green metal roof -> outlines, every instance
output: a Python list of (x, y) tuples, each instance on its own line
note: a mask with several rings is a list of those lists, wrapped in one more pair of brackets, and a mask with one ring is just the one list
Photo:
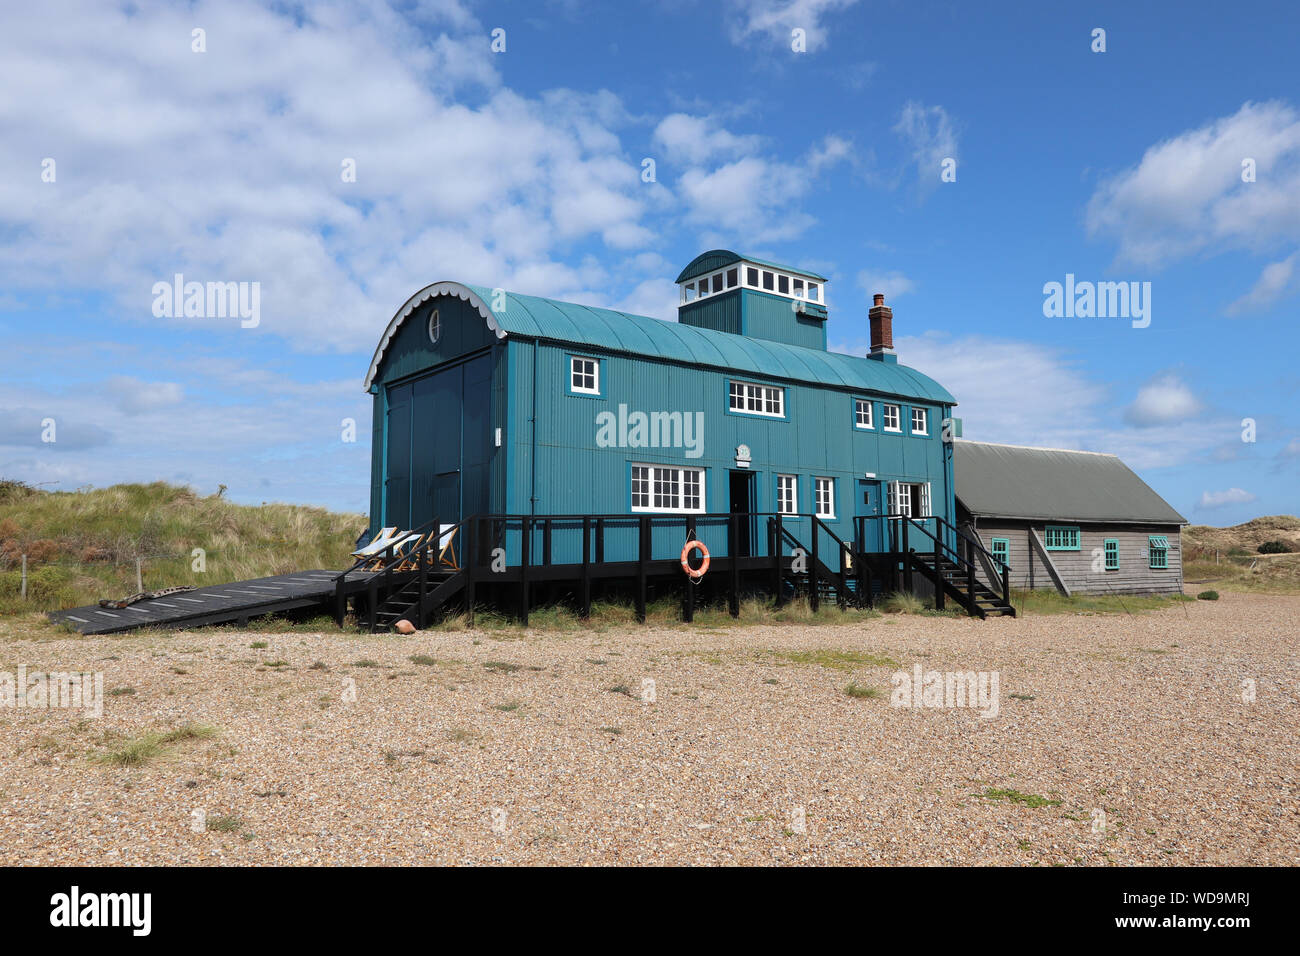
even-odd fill
[(1083, 522), (1092, 521), (1168, 524), (1184, 524), (1188, 522), (1116, 456), (1100, 453), (1005, 445), (958, 440), (954, 444), (954, 466), (956, 498), (975, 516)]
[(700, 328), (654, 318), (505, 291), (503, 310), (491, 311), (494, 289), (440, 281), (420, 291), (394, 316), (375, 353), (366, 382), (367, 389), (376, 378), (387, 345), (403, 322), (425, 301), (439, 295), (450, 294), (471, 302), (500, 339), (510, 336), (552, 340), (585, 347), (644, 356), (791, 381), (816, 383), (848, 389), (919, 399), (938, 404), (956, 405), (955, 398), (934, 380), (906, 366)]
[(677, 283), (686, 282), (700, 275), (704, 275), (738, 262), (747, 262), (826, 282), (826, 277), (811, 271), (792, 266), (749, 257), (727, 250), (718, 249), (702, 253), (684, 268), (675, 281)]

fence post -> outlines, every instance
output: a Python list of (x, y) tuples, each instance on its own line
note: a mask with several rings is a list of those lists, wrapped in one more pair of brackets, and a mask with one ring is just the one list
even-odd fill
[(900, 522), (901, 530), (901, 541), (903, 560), (903, 582), (904, 588), (909, 594), (913, 593), (913, 573), (910, 555), (909, 526), (911, 519), (905, 516)]
[(137, 592), (143, 592), (142, 571), (142, 559), (138, 555), (136, 558), (136, 566)]
[(580, 617), (585, 620), (590, 617), (591, 597), (590, 562), (591, 540), (591, 516), (584, 516), (582, 532), (582, 568)]
[(732, 617), (739, 617), (739, 586), (738, 545), (738, 518), (733, 514), (728, 517), (728, 552), (730, 564), (730, 594), (729, 609)]
[(972, 543), (968, 540), (966, 543), (967, 565), (967, 583), (969, 603), (969, 613), (972, 617), (976, 615), (976, 599), (974, 565), (974, 556)]
[[(686, 623), (693, 622), (695, 603), (695, 583), (693, 578), (687, 573), (686, 578), (686, 589), (684, 597), (683, 616)], [(692, 526), (692, 519), (688, 516), (685, 521), (687, 541), (695, 539), (695, 530)], [(686, 561), (689, 565), (689, 553)]]
[(472, 517), (462, 529), (466, 532), (464, 544), (462, 548), (462, 572), (465, 576), (464, 590), (465, 594), (466, 622), (468, 626), (473, 627), (474, 623), (476, 573), (475, 569), (476, 553), (476, 537), (480, 529), (480, 523)]
[(647, 533), (649, 526), (649, 519), (643, 516), (639, 519), (637, 544), (638, 548), (636, 600), (636, 615), (638, 622), (644, 623), (646, 618), (646, 556), (650, 541)]
[(21, 558), (22, 571), (21, 572), (21, 596), (24, 601), (27, 599), (28, 586), (27, 585), (27, 555), (23, 554)]
[(781, 565), (783, 548), (783, 528), (781, 515), (779, 512), (772, 521), (773, 532), (772, 541), (773, 573), (774, 577), (773, 582), (775, 601), (775, 608), (783, 607), (782, 582), (782, 569)]
[(808, 577), (810, 589), (809, 596), (811, 610), (815, 615), (819, 610), (820, 603), (819, 586), (819, 535), (818, 520), (815, 516), (810, 520), (811, 546), (811, 560)]
[(531, 560), (531, 536), (534, 530), (529, 515), (522, 518), (524, 532), (520, 571), (520, 614), (521, 622), (524, 627), (528, 627), (530, 604), (528, 576)]

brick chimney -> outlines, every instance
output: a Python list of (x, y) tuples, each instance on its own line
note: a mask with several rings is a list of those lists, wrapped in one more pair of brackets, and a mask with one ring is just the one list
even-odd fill
[(892, 320), (892, 309), (884, 305), (884, 295), (877, 292), (874, 296), (874, 305), (869, 311), (870, 341), (870, 351), (868, 357), (886, 360), (893, 357)]

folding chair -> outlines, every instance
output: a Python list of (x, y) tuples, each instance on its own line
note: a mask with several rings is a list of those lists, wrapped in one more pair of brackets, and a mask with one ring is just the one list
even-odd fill
[(419, 536), (404, 545), (401, 549), (402, 560), (392, 569), (396, 571), (413, 571), (418, 569), (418, 561), (415, 556), (416, 552), (423, 546), (432, 539), (435, 533), (431, 531)]
[(386, 542), (382, 542), (378, 551), (369, 556), (371, 562), (363, 569), (369, 571), (377, 571), (382, 570), (388, 558), (388, 552), (391, 547), (394, 558), (400, 555), (404, 547), (408, 546), (419, 538), (418, 534), (408, 531), (400, 531)]
[(382, 528), (369, 544), (352, 552), (352, 556), (359, 559), (369, 557), (385, 549), (390, 542), (397, 534), (397, 527)]
[(454, 543), (457, 532), (456, 526), (443, 524), (440, 528), (440, 533), (438, 545), (438, 561), (439, 563), (459, 572), (460, 568), (454, 547)]

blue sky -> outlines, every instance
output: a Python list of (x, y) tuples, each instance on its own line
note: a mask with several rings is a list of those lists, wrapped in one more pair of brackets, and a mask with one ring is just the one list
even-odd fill
[[(294, 501), (360, 511), (367, 505), (369, 402), (360, 385), (381, 330), (410, 293), (437, 279), (454, 279), (674, 318), (676, 272), (699, 251), (721, 246), (827, 273), (832, 348), (864, 352), (869, 293), (888, 295), (900, 360), (935, 377), (959, 398), (966, 438), (1116, 452), (1194, 523), (1226, 524), (1300, 509), (1296, 304), (1300, 301), (1300, 11), (1291, 3), (939, 3), (866, 0), (664, 0), (639, 7), (575, 2), (262, 5), (239, 0), (216, 4), (8, 4), (0, 25), (0, 475), (61, 489), (164, 478), (246, 502)], [(188, 280), (260, 283), (260, 320), (155, 317), (153, 284), (179, 273)], [(1076, 280), (1150, 283), (1150, 319), (1045, 317), (1044, 284)], [(944, 159), (955, 160), (956, 181), (940, 181)], [(342, 440), (345, 418), (357, 420), (356, 442)], [(655, 182), (642, 180), (643, 159), (655, 160)], [(505, 51), (490, 49), (495, 29), (505, 30)], [(1253, 419), (1256, 441), (1243, 441), (1243, 419)], [(58, 440), (41, 441), (47, 418)]]

